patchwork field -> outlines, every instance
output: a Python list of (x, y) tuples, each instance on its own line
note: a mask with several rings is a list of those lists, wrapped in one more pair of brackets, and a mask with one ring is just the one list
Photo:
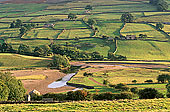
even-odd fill
[(167, 47), (170, 47), (170, 43), (169, 42), (165, 42), (149, 41), (134, 40), (124, 41), (120, 41), (122, 40), (118, 41), (118, 49), (117, 54), (125, 55), (130, 60), (137, 60), (135, 59), (140, 60), (170, 60), (170, 55), (168, 51)]
[(139, 34), (145, 34), (149, 37), (151, 37), (148, 39), (153, 39), (166, 40), (167, 38), (166, 39), (165, 35), (158, 31), (156, 29), (149, 25), (145, 24), (131, 23), (127, 23), (123, 29), (121, 30), (121, 34), (125, 36), (128, 35), (134, 35), (139, 36)]

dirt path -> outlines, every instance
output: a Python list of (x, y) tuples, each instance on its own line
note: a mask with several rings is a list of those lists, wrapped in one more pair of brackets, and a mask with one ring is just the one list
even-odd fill
[(92, 78), (89, 78), (89, 80), (90, 80), (101, 86), (105, 86), (101, 83), (100, 83)]

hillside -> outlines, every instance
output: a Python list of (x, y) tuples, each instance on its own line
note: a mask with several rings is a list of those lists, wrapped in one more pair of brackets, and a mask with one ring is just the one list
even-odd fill
[[(162, 11), (157, 11), (156, 7), (152, 5), (146, 0), (131, 0), (127, 1), (117, 0), (92, 0), (75, 0), (71, 1), (59, 0), (36, 0), (32, 1), (28, 0), (9, 0), (7, 4), (0, 4), (1, 14), (0, 25), (0, 29), (1, 43), (6, 42), (11, 44), (13, 48), (17, 50), (20, 44), (27, 44), (33, 49), (38, 46), (46, 45), (50, 45), (51, 43), (65, 45), (66, 41), (71, 44), (68, 46), (80, 46), (79, 50), (93, 52), (98, 51), (105, 57), (107, 57), (108, 52), (115, 52), (115, 45), (114, 41), (103, 40), (103, 36), (107, 37), (112, 38), (129, 35), (135, 35), (137, 38), (137, 40), (118, 40), (117, 53), (115, 54), (120, 55), (127, 56), (127, 59), (132, 60), (170, 60), (170, 56), (166, 49), (170, 47), (169, 40), (169, 32), (170, 26), (165, 23), (169, 22), (169, 17), (170, 15), (169, 10), (161, 12)], [(19, 28), (9, 28), (11, 22), (16, 20), (19, 19), (25, 24), (34, 23), (38, 25), (37, 27), (28, 31), (20, 38), (20, 32)], [(123, 24), (120, 20), (121, 15), (125, 12), (129, 12), (134, 16), (134, 21), (130, 23)], [(90, 28), (86, 21), (90, 18), (95, 19), (97, 23), (93, 26), (97, 29), (96, 33), (93, 28)], [(164, 23), (164, 28), (160, 31), (155, 29), (156, 22), (160, 22)], [(67, 19), (69, 13), (75, 13), (77, 17), (76, 21)], [(94, 8), (90, 12), (86, 12), (85, 7), (90, 4)], [(139, 38), (139, 34), (143, 34), (148, 36), (145, 38)], [(46, 27), (46, 24), (53, 24), (54, 28)], [(81, 38), (78, 42), (75, 38)]]

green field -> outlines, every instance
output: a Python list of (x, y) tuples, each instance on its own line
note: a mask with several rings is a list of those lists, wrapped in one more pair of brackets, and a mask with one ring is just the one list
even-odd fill
[(139, 34), (145, 34), (149, 37), (151, 37), (148, 39), (155, 39), (164, 40), (168, 39), (164, 36), (166, 35), (164, 35), (160, 32), (156, 30), (152, 27), (149, 25), (145, 24), (131, 23), (127, 23), (123, 29), (121, 30), (121, 34), (125, 36), (128, 35), (134, 35), (139, 36)]
[(47, 104), (1, 104), (0, 107), (0, 111), (20, 111), (24, 112), (31, 111), (37, 112), (42, 111), (46, 112), (48, 111), (52, 112), (57, 111), (70, 111), (79, 112), (80, 110), (85, 112), (94, 111), (111, 111), (122, 112), (126, 112), (131, 111), (129, 112), (143, 111), (148, 112), (155, 111), (153, 112), (158, 111), (164, 112), (169, 110), (170, 108), (170, 104), (169, 106), (170, 99), (149, 99), (145, 100), (123, 100), (105, 101), (86, 101), (68, 102), (63, 103)]
[(8, 68), (6, 69), (13, 68), (17, 68), (32, 67), (45, 67), (49, 64), (47, 63), (50, 63), (50, 60), (46, 58), (34, 57), (30, 56), (18, 55), (18, 54), (0, 53), (0, 69), (4, 69)]
[(165, 42), (149, 41), (134, 40), (124, 41), (120, 41), (122, 40), (118, 41), (118, 50), (117, 54), (125, 55), (130, 60), (136, 60), (134, 59), (143, 60), (170, 60), (170, 55), (167, 48), (169, 48), (170, 47), (170, 43), (169, 42)]

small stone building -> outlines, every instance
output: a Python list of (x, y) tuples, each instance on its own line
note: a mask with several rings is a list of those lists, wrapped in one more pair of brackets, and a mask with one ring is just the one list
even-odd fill
[(126, 35), (125, 39), (126, 37), (126, 40), (135, 40), (136, 39), (136, 35)]

